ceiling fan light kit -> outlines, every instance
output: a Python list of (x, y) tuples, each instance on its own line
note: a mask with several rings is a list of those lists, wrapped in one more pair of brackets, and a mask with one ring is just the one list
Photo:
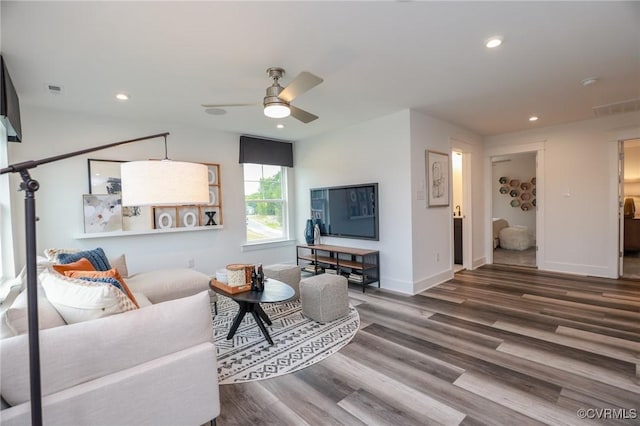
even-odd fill
[[(304, 71), (299, 74), (287, 87), (283, 87), (279, 84), (279, 80), (283, 77), (285, 73), (284, 69), (277, 67), (271, 67), (266, 70), (268, 76), (273, 80), (273, 84), (266, 89), (266, 95), (262, 101), (264, 115), (270, 118), (274, 118), (279, 119), (291, 116), (304, 123), (308, 123), (317, 119), (318, 116), (291, 105), (291, 103), (295, 98), (323, 82), (323, 79), (311, 73)], [(209, 104), (203, 104), (206, 112), (215, 115), (219, 115), (211, 111), (225, 107), (240, 106), (250, 106), (256, 104), (229, 104), (225, 105)]]

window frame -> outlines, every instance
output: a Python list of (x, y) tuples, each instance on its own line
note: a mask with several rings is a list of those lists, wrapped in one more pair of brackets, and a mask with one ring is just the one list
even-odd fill
[(281, 179), (281, 199), (267, 199), (251, 200), (255, 202), (277, 202), (282, 203), (282, 229), (283, 233), (282, 237), (274, 238), (268, 238), (257, 240), (247, 240), (248, 229), (247, 222), (248, 217), (247, 212), (247, 195), (245, 191), (245, 186), (246, 182), (255, 182), (245, 180), (245, 165), (256, 166), (273, 166), (273, 165), (254, 163), (242, 163), (243, 185), (243, 193), (244, 215), (245, 219), (244, 224), (244, 239), (243, 250), (250, 251), (252, 247), (257, 248), (266, 245), (274, 246), (289, 245), (292, 240), (290, 238), (291, 233), (290, 226), (292, 213), (290, 210), (290, 188), (289, 181), (290, 177), (286, 166), (275, 166), (280, 167)]

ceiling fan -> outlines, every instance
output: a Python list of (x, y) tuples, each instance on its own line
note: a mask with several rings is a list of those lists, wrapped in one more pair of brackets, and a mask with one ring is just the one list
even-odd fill
[[(283, 77), (285, 73), (284, 69), (276, 67), (272, 67), (266, 70), (269, 77), (273, 80), (273, 84), (266, 89), (266, 95), (263, 100), (264, 113), (267, 117), (274, 118), (283, 118), (290, 115), (303, 123), (308, 123), (317, 119), (316, 115), (291, 105), (291, 102), (300, 95), (308, 91), (323, 82), (323, 79), (311, 73), (304, 71), (299, 74), (288, 86), (283, 87), (279, 84), (279, 80)], [(258, 105), (253, 103), (227, 104), (222, 105), (208, 104), (203, 104), (203, 108), (217, 108)]]

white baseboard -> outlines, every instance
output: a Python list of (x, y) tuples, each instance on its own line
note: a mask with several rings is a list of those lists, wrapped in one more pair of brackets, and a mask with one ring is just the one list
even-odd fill
[(542, 271), (556, 272), (572, 274), (586, 276), (590, 276), (606, 278), (611, 278), (618, 279), (617, 271), (613, 271), (609, 268), (605, 266), (589, 265), (558, 262), (540, 262), (538, 265), (538, 269)]
[(448, 269), (439, 273), (423, 279), (413, 283), (413, 294), (417, 294), (428, 289), (445, 282), (453, 278), (454, 277), (454, 273), (452, 269)]

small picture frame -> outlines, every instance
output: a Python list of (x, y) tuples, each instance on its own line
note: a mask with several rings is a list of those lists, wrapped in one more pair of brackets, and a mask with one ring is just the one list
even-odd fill
[(97, 233), (118, 231), (122, 231), (122, 206), (120, 194), (84, 194), (83, 199), (84, 233)]
[(449, 206), (450, 188), (450, 163), (448, 154), (429, 150), (426, 150), (426, 176), (428, 196), (428, 207), (440, 207)]
[(121, 194), (121, 175), (120, 166), (125, 161), (92, 159), (88, 159), (89, 194)]
[(150, 206), (130, 206), (128, 207), (123, 207), (122, 210), (123, 219), (122, 224), (123, 231), (141, 231), (153, 229), (153, 223), (152, 210)]

